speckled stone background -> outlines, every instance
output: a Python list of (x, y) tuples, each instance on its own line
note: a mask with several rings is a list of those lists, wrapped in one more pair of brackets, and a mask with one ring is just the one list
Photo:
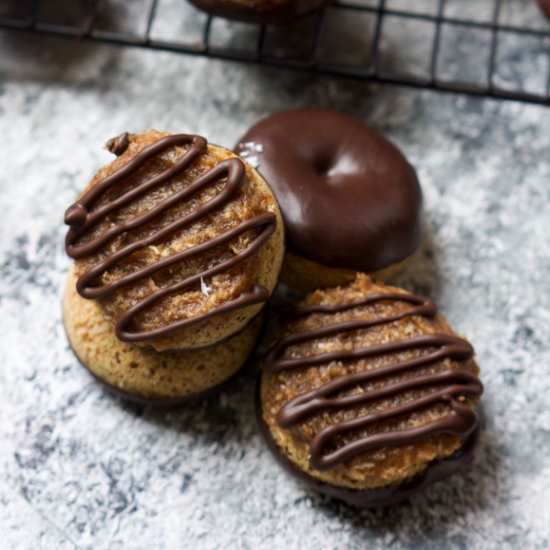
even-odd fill
[[(426, 548), (431, 549), (545, 549), (550, 547), (550, 234), (550, 108), (539, 107), (355, 83), (165, 54), (84, 45), (0, 33), (0, 359), (0, 547), (8, 549), (278, 549)], [(63, 331), (60, 308), (61, 290), (68, 263), (63, 251), (62, 212), (94, 172), (109, 156), (100, 146), (122, 130), (138, 131), (150, 128), (203, 133), (213, 141), (230, 146), (250, 124), (270, 111), (304, 105), (331, 106), (357, 115), (394, 138), (416, 165), (425, 191), (427, 220), (431, 233), (423, 254), (400, 282), (434, 296), (453, 323), (474, 342), (482, 370), (487, 421), (476, 460), (464, 473), (391, 510), (358, 512), (305, 491), (275, 465), (260, 440), (253, 417), (253, 368), (222, 394), (180, 412), (160, 414), (113, 399), (92, 381), (70, 352)], [(546, 62), (543, 49), (509, 57), (499, 77), (537, 86)], [(463, 70), (449, 61), (448, 71)]]

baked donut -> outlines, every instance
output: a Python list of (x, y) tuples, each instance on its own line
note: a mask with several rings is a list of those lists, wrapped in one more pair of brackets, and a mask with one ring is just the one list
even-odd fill
[(355, 281), (347, 286), (317, 291), (307, 296), (282, 326), (280, 335), (264, 359), (258, 390), (257, 414), (264, 437), (277, 458), (290, 471), (318, 491), (361, 507), (386, 506), (407, 497), (415, 490), (458, 469), (473, 448), (478, 433), (479, 399), (483, 390), (472, 346), (453, 331), (429, 299), (392, 287), (375, 284), (366, 275), (358, 275)]
[(212, 15), (234, 20), (267, 24), (283, 24), (292, 22), (296, 18), (304, 16), (318, 9), (327, 4), (329, 0), (190, 0), (191, 3), (201, 10)]
[(550, 18), (550, 0), (538, 0), (539, 5), (541, 9), (546, 16)]
[(210, 390), (231, 378), (244, 363), (256, 341), (261, 323), (260, 312), (276, 284), (284, 252), (282, 219), (275, 199), (268, 186), (255, 170), (226, 149), (210, 144), (200, 136), (182, 134), (170, 135), (153, 130), (141, 135), (123, 134), (108, 142), (107, 149), (118, 157), (96, 175), (80, 197), (65, 213), (65, 221), (69, 226), (65, 244), (68, 255), (75, 260), (70, 272), (64, 300), (65, 327), (72, 347), (83, 364), (100, 380), (126, 397), (156, 404), (174, 404)]
[(137, 345), (149, 345), (157, 350), (198, 348), (215, 344), (240, 331), (257, 315), (269, 297), (277, 281), (283, 254), (283, 228), (277, 203), (269, 188), (258, 173), (228, 150), (209, 144), (203, 137), (184, 134), (170, 135), (154, 131), (139, 135), (124, 134), (109, 142), (108, 149), (119, 157), (98, 173), (78, 200), (66, 210), (65, 221), (70, 227), (66, 237), (66, 251), (75, 260), (76, 288), (83, 298), (96, 300), (111, 321), (118, 340)]
[(128, 400), (151, 406), (171, 408), (210, 393), (232, 379), (244, 364), (254, 348), (262, 325), (260, 313), (238, 333), (217, 344), (199, 349), (158, 352), (150, 347), (132, 345), (117, 338), (109, 319), (95, 301), (82, 298), (76, 290), (76, 277), (73, 269), (68, 279), (63, 306), (65, 328), (71, 347), (83, 366), (110, 391)]
[(304, 291), (347, 283), (354, 280), (356, 272), (364, 272), (384, 281), (398, 271), (419, 246), (421, 235), (421, 213), (422, 195), (415, 171), (398, 149), (382, 136), (357, 119), (335, 111), (310, 109), (290, 111), (272, 115), (254, 125), (241, 139), (234, 150), (256, 167), (274, 191), (280, 205), (286, 229), (288, 251), (283, 265), (282, 280), (289, 286)]

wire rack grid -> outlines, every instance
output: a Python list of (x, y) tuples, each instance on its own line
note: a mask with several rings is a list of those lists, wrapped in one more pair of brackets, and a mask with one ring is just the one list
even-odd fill
[(378, 0), (336, 0), (324, 9), (287, 27), (277, 27), (229, 22), (197, 12), (186, 0), (136, 0), (132, 3), (112, 0), (82, 0), (70, 3), (53, 0), (9, 0), (0, 6), (0, 29), (45, 34), (74, 39), (268, 65), (368, 81), (550, 105), (550, 24), (538, 9), (535, 0)]

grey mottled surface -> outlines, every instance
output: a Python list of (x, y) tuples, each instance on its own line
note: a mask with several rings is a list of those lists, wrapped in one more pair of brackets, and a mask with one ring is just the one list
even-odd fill
[[(62, 548), (116, 549), (215, 548), (287, 549), (380, 548), (548, 548), (550, 544), (550, 407), (550, 109), (363, 85), (168, 55), (94, 47), (0, 35), (0, 124), (3, 139), (0, 149), (0, 390), (0, 547), (13, 549)], [(435, 486), (412, 501), (388, 511), (360, 512), (309, 494), (279, 470), (260, 441), (253, 418), (253, 376), (250, 371), (224, 394), (178, 413), (158, 414), (114, 400), (95, 384), (77, 363), (66, 343), (60, 313), (61, 288), (68, 263), (62, 249), (62, 212), (93, 173), (109, 157), (100, 145), (122, 130), (162, 129), (203, 133), (216, 142), (230, 146), (251, 123), (269, 111), (302, 105), (332, 106), (358, 115), (389, 134), (417, 165), (426, 196), (426, 216), (433, 235), (424, 255), (401, 282), (432, 294), (453, 323), (475, 343), (482, 372), (487, 423), (475, 463), (462, 475)]]

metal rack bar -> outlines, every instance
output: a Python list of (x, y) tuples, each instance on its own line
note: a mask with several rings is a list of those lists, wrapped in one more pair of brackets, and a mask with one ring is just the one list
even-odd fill
[(371, 48), (371, 52), (369, 72), (376, 77), (379, 73), (379, 67), (380, 45), (381, 34), (383, 22), (383, 17), (385, 5), (385, 0), (379, 0), (379, 4), (376, 10), (376, 23)]
[(446, 0), (438, 0), (437, 14), (436, 19), (436, 25), (430, 56), (430, 67), (429, 71), (430, 79), (430, 84), (435, 84), (437, 77), (437, 66), (440, 48), (442, 28), (442, 23), (446, 4)]
[(489, 61), (487, 80), (490, 91), (494, 88), (494, 80), (495, 66), (498, 47), (498, 31), (499, 33), (498, 23), (500, 16), (502, 5), (502, 0), (495, 0), (492, 17), (491, 36), (491, 41)]
[[(49, 0), (30, 0), (28, 13), (21, 16), (0, 16), (0, 30), (25, 32), (56, 36), (61, 38), (171, 52), (313, 72), (322, 75), (350, 78), (363, 81), (406, 86), (445, 92), (450, 92), (550, 105), (550, 22), (547, 28), (533, 28), (501, 23), (503, 0), (495, 0), (491, 16), (487, 21), (477, 21), (445, 15), (451, 0), (438, 0), (435, 13), (422, 13), (390, 8), (386, 0), (378, 0), (377, 5), (366, 5), (346, 0), (337, 0), (329, 10), (348, 11), (366, 14), (374, 18), (374, 29), (371, 37), (366, 37), (366, 44), (371, 46), (368, 63), (356, 66), (341, 62), (324, 62), (320, 57), (320, 44), (323, 38), (323, 11), (311, 16), (312, 29), (311, 40), (299, 53), (290, 52), (285, 55), (270, 53), (267, 42), (268, 27), (259, 25), (255, 47), (251, 50), (241, 50), (234, 47), (213, 45), (213, 16), (206, 17), (202, 27), (200, 41), (192, 43), (155, 36), (155, 25), (162, 17), (162, 0), (150, 0), (143, 31), (125, 32), (100, 28), (101, 0), (80, 0), (86, 7), (86, 16), (80, 25), (71, 25), (41, 20), (39, 15)], [(548, 54), (548, 73), (544, 92), (538, 93), (525, 89), (510, 89), (497, 85), (495, 77), (498, 72), (499, 37), (501, 33), (514, 34), (518, 39), (537, 38), (542, 44), (542, 53)], [(447, 28), (461, 27), (490, 34), (489, 52), (486, 70), (486, 82), (475, 84), (457, 79), (442, 78), (438, 71), (443, 38)], [(387, 70), (381, 46), (384, 39), (385, 21), (389, 16), (404, 21), (419, 21), (433, 25), (433, 37), (426, 61), (428, 68), (428, 76), (416, 76), (405, 71)]]
[(152, 0), (152, 3), (150, 7), (147, 19), (146, 26), (146, 37), (147, 41), (149, 41), (154, 22), (156, 17), (158, 5), (158, 0)]

